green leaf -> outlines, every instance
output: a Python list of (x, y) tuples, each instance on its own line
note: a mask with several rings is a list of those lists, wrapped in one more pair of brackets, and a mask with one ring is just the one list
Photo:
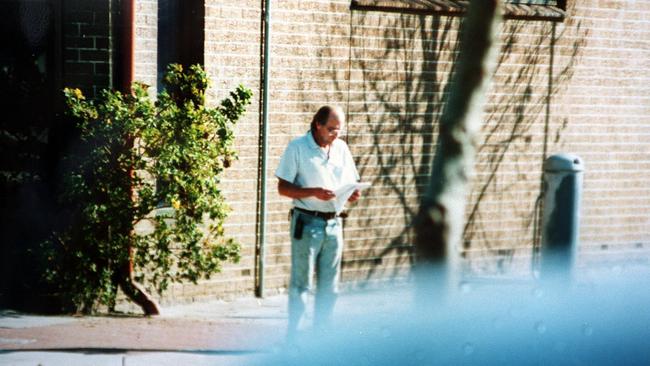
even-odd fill
[(139, 83), (132, 84), (132, 95), (104, 89), (96, 101), (88, 101), (78, 89), (63, 89), (67, 114), (76, 119), (80, 134), (80, 145), (64, 159), (68, 170), (60, 200), (69, 206), (74, 218), (64, 232), (52, 234), (54, 239), (43, 244), (51, 267), (46, 272), (46, 279), (57, 284), (81, 311), (91, 312), (100, 304), (113, 306), (116, 302), (119, 269), (127, 266), (132, 258), (136, 279), (162, 294), (172, 282), (187, 280), (194, 282), (218, 272), (223, 261), (238, 261), (240, 246), (224, 235), (223, 224), (230, 210), (219, 190), (220, 175), (236, 156), (233, 146), (235, 137), (233, 128), (251, 102), (252, 92), (241, 85), (215, 108), (205, 106), (205, 93), (210, 84), (210, 79), (200, 65), (194, 65), (185, 70), (179, 64), (171, 64), (163, 79), (164, 91), (159, 93), (154, 103), (150, 97), (147, 85)]

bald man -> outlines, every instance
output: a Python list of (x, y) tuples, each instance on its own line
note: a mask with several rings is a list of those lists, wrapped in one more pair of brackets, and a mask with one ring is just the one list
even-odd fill
[[(306, 134), (291, 141), (285, 150), (275, 174), (278, 179), (278, 190), (279, 194), (293, 199), (290, 230), (291, 238), (291, 274), (289, 290), (289, 300), (288, 339), (294, 340), (301, 320), (305, 312), (307, 291), (312, 287), (312, 275), (316, 271), (317, 281), (314, 318), (314, 324), (318, 329), (326, 326), (331, 317), (337, 296), (343, 243), (341, 218), (334, 208), (332, 201), (335, 197), (334, 190), (346, 184), (359, 182), (359, 175), (347, 144), (338, 138), (344, 126), (345, 116), (341, 109), (329, 106), (323, 106), (317, 111), (312, 120), (310, 129)], [(354, 202), (360, 198), (360, 193), (357, 189), (347, 201)]]

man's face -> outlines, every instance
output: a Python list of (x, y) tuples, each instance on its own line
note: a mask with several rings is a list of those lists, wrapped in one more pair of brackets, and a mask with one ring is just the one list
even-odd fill
[(341, 132), (343, 124), (343, 117), (336, 111), (332, 111), (329, 116), (327, 123), (324, 125), (316, 124), (317, 141), (321, 146), (326, 145), (330, 145), (338, 137)]

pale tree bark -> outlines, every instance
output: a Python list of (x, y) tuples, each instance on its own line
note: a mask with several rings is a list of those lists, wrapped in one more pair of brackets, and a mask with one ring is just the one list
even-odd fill
[(439, 134), (428, 187), (421, 201), (419, 211), (414, 224), (416, 235), (416, 272), (421, 284), (427, 285), (436, 284), (445, 287), (457, 285), (462, 233), (469, 181), (472, 174), (476, 152), (477, 138), (482, 122), (484, 101), (490, 78), (493, 72), (498, 50), (495, 45), (501, 18), (501, 5), (499, 0), (472, 0), (467, 15), (462, 25), (460, 51), (457, 62), (456, 72), (452, 77), (449, 97), (444, 108), (440, 123)]

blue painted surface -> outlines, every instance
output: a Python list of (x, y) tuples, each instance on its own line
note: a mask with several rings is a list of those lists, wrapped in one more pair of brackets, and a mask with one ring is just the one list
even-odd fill
[[(597, 281), (568, 288), (561, 283), (541, 285), (537, 283), (517, 284), (484, 283), (479, 285), (468, 283), (461, 285), (457, 293), (430, 300), (430, 306), (420, 307), (413, 305), (420, 302), (386, 293), (387, 300), (405, 304), (403, 311), (379, 314), (369, 314), (339, 323), (325, 333), (304, 333), (298, 343), (285, 346), (283, 351), (264, 359), (258, 364), (273, 365), (544, 365), (650, 365), (650, 293), (645, 279), (650, 278), (650, 271), (646, 270), (641, 273), (612, 275), (611, 271), (604, 270)], [(432, 297), (441, 296), (432, 288)], [(361, 309), (369, 304), (359, 303)]]

